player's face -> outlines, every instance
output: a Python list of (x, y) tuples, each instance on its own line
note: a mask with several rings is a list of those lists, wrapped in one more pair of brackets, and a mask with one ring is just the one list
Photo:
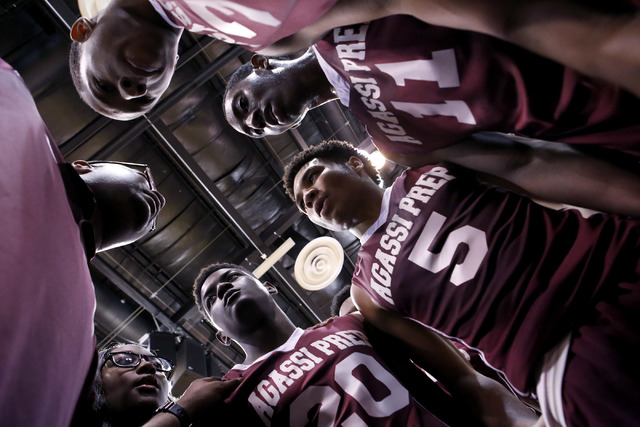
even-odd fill
[[(151, 230), (159, 212), (165, 204), (165, 199), (151, 184), (144, 171), (117, 164), (95, 162), (89, 165), (85, 162), (73, 162), (76, 170), (91, 189), (95, 197), (102, 221), (102, 238), (107, 244), (112, 243), (125, 244), (133, 242), (143, 236)], [(102, 246), (103, 250), (113, 246)]]
[[(167, 401), (169, 389), (169, 383), (164, 373), (157, 371), (149, 361), (142, 359), (137, 367), (118, 367), (110, 359), (106, 362), (101, 372), (106, 401), (110, 411), (122, 415), (128, 414), (147, 413), (152, 414), (154, 410)], [(126, 345), (112, 349), (111, 352), (130, 352), (145, 355), (153, 354), (139, 345)]]
[(157, 26), (146, 25), (135, 20), (107, 15), (101, 18), (92, 29), (88, 38), (80, 44), (81, 52), (79, 66), (82, 98), (95, 110), (106, 116), (119, 120), (129, 120), (148, 112), (158, 101), (167, 88), (173, 75), (177, 59), (177, 43), (170, 37), (173, 33), (160, 30)]
[(245, 78), (229, 89), (224, 100), (225, 118), (238, 131), (252, 137), (258, 137), (281, 134), (299, 125), (310, 108), (312, 103), (312, 94), (298, 85), (295, 78), (291, 78), (284, 66), (271, 69), (256, 68)]
[(368, 176), (363, 177), (356, 173), (349, 165), (316, 158), (310, 161), (301, 168), (295, 176), (293, 188), (296, 206), (314, 223), (324, 228), (335, 231), (348, 231), (365, 219), (360, 209), (363, 205), (362, 200), (366, 195), (372, 181)]
[(254, 320), (264, 315), (270, 315), (274, 303), (267, 290), (260, 281), (242, 270), (234, 268), (223, 268), (214, 272), (206, 279), (200, 291), (203, 306), (210, 317), (229, 337), (242, 339), (243, 333), (254, 331)]

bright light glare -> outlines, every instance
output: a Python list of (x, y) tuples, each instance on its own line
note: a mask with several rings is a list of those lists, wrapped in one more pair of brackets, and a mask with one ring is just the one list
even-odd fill
[(384, 166), (386, 162), (386, 158), (378, 151), (376, 149), (370, 156), (370, 158), (374, 167), (378, 170), (379, 170)]

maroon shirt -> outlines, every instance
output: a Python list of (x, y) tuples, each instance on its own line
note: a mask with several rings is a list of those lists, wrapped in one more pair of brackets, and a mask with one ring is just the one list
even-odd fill
[(399, 153), (426, 152), (447, 146), (480, 131), (496, 131), (575, 144), (590, 144), (611, 148), (640, 156), (640, 100), (616, 87), (597, 81), (558, 64), (488, 36), (429, 25), (409, 16), (393, 16), (363, 24), (336, 28), (316, 44), (317, 52), (337, 74), (327, 73), (329, 80), (335, 87), (348, 86), (348, 95), (341, 96), (342, 101), (366, 127), (376, 146), (385, 153)]
[(521, 392), (532, 391), (543, 354), (570, 331), (581, 314), (594, 305), (600, 288), (622, 282), (640, 283), (635, 269), (640, 255), (639, 241), (640, 221), (599, 213), (585, 220), (576, 210), (555, 211), (545, 208), (519, 195), (478, 182), (449, 166), (438, 165), (405, 172), (385, 194), (382, 216), (363, 236), (353, 283), (367, 292), (381, 306), (417, 320), (449, 337), (457, 337), (470, 346), (481, 350), (489, 364), (505, 373), (512, 385)]
[(287, 342), (250, 365), (237, 365), (225, 375), (224, 379), (243, 378), (243, 382), (229, 398), (228, 402), (246, 408), (243, 412), (249, 419), (250, 425), (306, 426), (315, 418), (320, 426), (337, 426), (346, 421), (350, 425), (385, 426), (441, 426), (445, 425), (411, 398), (409, 393), (391, 373), (371, 346), (363, 331), (362, 322), (359, 315), (347, 315), (335, 319), (326, 325), (306, 331), (297, 329)]

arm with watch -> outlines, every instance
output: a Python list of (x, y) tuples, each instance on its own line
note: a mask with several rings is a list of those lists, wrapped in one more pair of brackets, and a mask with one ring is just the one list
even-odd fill
[(153, 417), (142, 427), (188, 427), (192, 425), (198, 425), (210, 416), (218, 418), (220, 409), (224, 399), (230, 395), (240, 383), (240, 379), (226, 381), (222, 381), (212, 378), (200, 378), (191, 383), (183, 395), (176, 401), (170, 401), (158, 409)]

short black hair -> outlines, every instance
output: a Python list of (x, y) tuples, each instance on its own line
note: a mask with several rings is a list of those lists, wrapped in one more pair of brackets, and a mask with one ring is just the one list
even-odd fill
[(252, 277), (256, 277), (249, 270), (242, 266), (230, 263), (215, 263), (202, 268), (194, 282), (193, 291), (193, 295), (197, 306), (204, 318), (210, 321), (209, 314), (203, 304), (201, 294), (202, 287), (209, 276), (219, 269), (231, 269), (231, 268), (240, 270), (246, 273)]
[(330, 309), (330, 313), (332, 317), (340, 315), (340, 309), (344, 301), (348, 299), (351, 295), (350, 291), (352, 286), (346, 285), (341, 288), (333, 297)]
[(112, 415), (106, 401), (104, 386), (102, 378), (102, 368), (106, 361), (108, 356), (116, 349), (127, 345), (135, 345), (141, 348), (148, 350), (153, 354), (156, 353), (143, 345), (136, 343), (115, 342), (99, 351), (98, 356), (97, 370), (95, 374), (93, 385), (93, 392), (94, 396), (93, 409), (95, 413), (100, 417), (103, 422), (103, 427), (112, 425), (108, 422)]
[(355, 156), (361, 160), (367, 173), (376, 184), (381, 184), (381, 179), (376, 169), (373, 165), (367, 153), (358, 149), (348, 142), (339, 140), (328, 140), (307, 149), (295, 155), (289, 163), (285, 167), (283, 178), (283, 185), (288, 196), (295, 202), (295, 198), (293, 190), (293, 184), (296, 175), (302, 167), (310, 161), (317, 158), (336, 162), (340, 163), (348, 161), (351, 156)]
[(81, 47), (81, 43), (73, 40), (71, 43), (69, 54), (69, 68), (72, 80), (77, 92), (81, 98), (83, 93), (82, 80), (80, 74), (80, 66), (81, 54), (82, 50)]

